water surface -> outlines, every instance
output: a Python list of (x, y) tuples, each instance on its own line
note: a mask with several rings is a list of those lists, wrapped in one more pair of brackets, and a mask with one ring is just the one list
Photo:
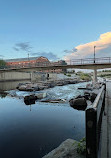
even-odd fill
[[(36, 104), (30, 105), (28, 106), (24, 104), (23, 99), (13, 98), (8, 96), (4, 98), (0, 98), (0, 158), (40, 158), (53, 149), (59, 145), (60, 143), (68, 138), (72, 138), (76, 140), (80, 140), (85, 134), (85, 115), (84, 111), (81, 111), (75, 110), (69, 106), (68, 101), (72, 96), (83, 93), (83, 91), (76, 90), (78, 86), (83, 86), (87, 83), (80, 83), (82, 84), (69, 85), (57, 87), (55, 87), (51, 89), (46, 90), (48, 95), (50, 95), (53, 99), (53, 97), (58, 98), (62, 98), (67, 99), (67, 102), (65, 103), (60, 104), (44, 103), (37, 101)], [(22, 95), (27, 93), (25, 92), (21, 93), (17, 91), (16, 93), (21, 96)]]

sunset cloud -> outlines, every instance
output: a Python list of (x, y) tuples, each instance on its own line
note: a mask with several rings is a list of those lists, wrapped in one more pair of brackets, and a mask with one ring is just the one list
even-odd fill
[(92, 56), (94, 52), (94, 46), (96, 46), (96, 56), (105, 57), (103, 56), (108, 56), (110, 55), (111, 57), (111, 32), (106, 32), (108, 33), (101, 34), (98, 40), (96, 41), (90, 42), (85, 44), (79, 45), (78, 46), (74, 48), (74, 50), (76, 49), (77, 51), (73, 51), (73, 49), (71, 51), (69, 50), (66, 51), (70, 53), (69, 54), (67, 53), (64, 57), (65, 60), (67, 61), (71, 59), (77, 59), (89, 57), (93, 57)]

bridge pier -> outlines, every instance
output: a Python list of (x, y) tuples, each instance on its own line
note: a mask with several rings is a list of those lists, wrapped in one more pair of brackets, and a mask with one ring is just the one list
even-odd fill
[(93, 83), (96, 84), (97, 82), (97, 69), (95, 67), (93, 75)]

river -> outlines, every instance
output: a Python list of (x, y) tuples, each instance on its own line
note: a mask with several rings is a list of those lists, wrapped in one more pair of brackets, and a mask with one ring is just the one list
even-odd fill
[[(53, 149), (57, 147), (60, 143), (68, 138), (73, 138), (71, 139), (79, 140), (85, 136), (85, 112), (76, 110), (70, 107), (68, 101), (70, 99), (73, 97), (83, 93), (83, 90), (78, 90), (77, 87), (83, 87), (88, 83), (81, 83), (77, 84), (59, 86), (42, 91), (47, 92), (47, 96), (52, 98), (56, 98), (67, 99), (66, 103), (45, 103), (38, 101), (32, 105), (25, 105), (24, 100), (15, 97), (5, 96), (0, 98), (0, 158), (40, 158)], [(6, 90), (11, 90), (12, 93), (18, 82), (8, 82), (6, 83), (0, 83), (1, 89)], [(27, 92), (22, 92), (16, 91), (17, 96), (27, 95)]]

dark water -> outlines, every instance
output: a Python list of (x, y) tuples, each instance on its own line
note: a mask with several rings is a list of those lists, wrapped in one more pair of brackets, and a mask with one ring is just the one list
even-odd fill
[[(22, 99), (12, 98), (8, 96), (4, 98), (0, 98), (0, 158), (40, 158), (53, 149), (59, 145), (60, 143), (68, 138), (72, 138), (76, 140), (80, 140), (81, 138), (85, 136), (85, 115), (84, 111), (79, 111), (75, 110), (68, 105), (67, 103), (61, 104), (50, 104), (46, 103), (36, 102), (36, 104), (29, 106), (25, 105)], [(69, 93), (72, 94), (80, 93), (77, 90), (77, 86), (83, 85), (81, 84), (79, 85), (71, 85), (63, 86), (63, 88), (59, 87), (55, 87), (54, 89), (50, 89), (47, 91), (52, 93), (52, 92), (56, 90), (56, 95), (61, 96), (64, 94), (63, 92), (65, 91), (65, 95), (63, 96), (67, 96)], [(70, 92), (72, 88), (73, 92)]]

